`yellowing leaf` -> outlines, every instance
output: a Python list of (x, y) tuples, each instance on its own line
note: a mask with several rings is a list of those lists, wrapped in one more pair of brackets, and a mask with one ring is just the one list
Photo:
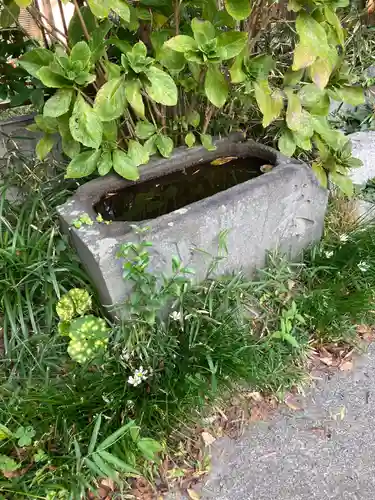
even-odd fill
[(318, 58), (313, 63), (310, 68), (310, 75), (312, 80), (316, 85), (320, 89), (324, 89), (327, 85), (332, 71), (332, 67), (327, 59)]
[(348, 176), (341, 174), (335, 171), (331, 172), (330, 173), (330, 180), (345, 194), (350, 198), (353, 194), (353, 184), (351, 180)]
[(201, 436), (206, 446), (209, 446), (213, 444), (216, 440), (216, 438), (209, 433), (207, 432), (202, 432)]
[(225, 7), (227, 11), (234, 19), (238, 20), (242, 20), (246, 18), (250, 15), (251, 9), (251, 2), (248, 0), (225, 0)]
[(288, 97), (288, 105), (286, 115), (286, 121), (288, 126), (290, 130), (295, 131), (300, 130), (302, 119), (302, 109), (301, 102), (298, 96), (289, 90), (287, 93)]
[(262, 123), (263, 127), (267, 127), (272, 121), (279, 117), (280, 114), (283, 107), (283, 99), (280, 93), (275, 92), (271, 95), (271, 90), (267, 81), (262, 79), (261, 81), (255, 82), (254, 85), (255, 95), (259, 108), (263, 115), (263, 121)]
[(278, 142), (278, 147), (281, 153), (287, 156), (292, 157), (294, 153), (296, 148), (296, 144), (292, 133), (290, 130), (284, 130), (280, 136)]
[(237, 159), (239, 157), (235, 157), (232, 156), (228, 157), (224, 157), (218, 158), (212, 161), (210, 165), (217, 166), (223, 165)]
[(187, 489), (187, 493), (188, 493), (190, 499), (193, 500), (200, 500), (201, 497), (200, 496), (197, 492), (191, 489)]
[(292, 70), (295, 71), (305, 68), (309, 66), (316, 60), (316, 56), (310, 47), (301, 42), (296, 45), (294, 52), (294, 56)]
[(328, 184), (326, 171), (323, 168), (320, 163), (314, 162), (313, 161), (312, 168), (312, 169), (317, 179), (322, 187), (327, 188)]

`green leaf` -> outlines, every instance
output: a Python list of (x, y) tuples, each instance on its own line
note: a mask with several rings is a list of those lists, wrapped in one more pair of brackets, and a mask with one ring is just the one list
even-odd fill
[(100, 151), (90, 150), (91, 151), (86, 151), (73, 158), (67, 167), (65, 178), (80, 178), (85, 177), (93, 173), (97, 167), (97, 163), (100, 157)]
[(125, 83), (122, 77), (113, 79), (104, 84), (99, 90), (96, 96), (94, 104), (94, 109), (101, 121), (106, 122), (114, 120), (123, 115), (126, 107)]
[(62, 138), (62, 149), (65, 155), (69, 157), (69, 158), (73, 158), (79, 154), (80, 152), (80, 147), (81, 149), (80, 143), (74, 140), (71, 136), (70, 132), (69, 130), (69, 134), (63, 135)]
[(89, 33), (92, 33), (97, 27), (97, 21), (95, 17), (88, 6), (84, 6), (79, 8), (79, 16), (77, 10), (74, 11), (74, 14), (70, 21), (68, 28), (68, 37), (70, 45), (73, 45), (86, 37), (85, 36), (80, 18), (82, 17), (85, 24)]
[(88, 449), (88, 454), (90, 454), (94, 451), (97, 440), (101, 425), (102, 418), (102, 414), (98, 414), (96, 418), (94, 428), (91, 437)]
[(147, 121), (138, 121), (135, 128), (135, 132), (138, 138), (145, 140), (149, 138), (153, 135), (154, 135), (156, 131), (156, 127), (151, 123)]
[(250, 15), (251, 11), (251, 2), (248, 0), (224, 0), (226, 10), (233, 18), (239, 21), (245, 19)]
[(113, 165), (114, 170), (122, 177), (129, 180), (135, 181), (139, 179), (139, 174), (137, 166), (133, 162), (128, 155), (119, 149), (114, 150), (112, 155)]
[(117, 471), (125, 472), (125, 473), (137, 476), (141, 475), (139, 471), (138, 471), (122, 460), (112, 454), (108, 452), (103, 450), (104, 451), (98, 451), (98, 453), (106, 462), (115, 467)]
[(244, 71), (244, 50), (239, 56), (235, 58), (234, 62), (229, 71), (230, 71), (231, 81), (233, 83), (241, 83), (245, 81), (247, 77), (246, 73)]
[(284, 86), (293, 86), (297, 84), (302, 80), (304, 72), (304, 69), (300, 69), (296, 71), (290, 70), (288, 70), (284, 75), (284, 83), (283, 81)]
[(36, 153), (39, 160), (43, 161), (52, 149), (55, 142), (53, 136), (46, 134), (39, 140), (36, 146)]
[(316, 60), (316, 56), (315, 52), (311, 50), (310, 46), (301, 42), (296, 45), (294, 51), (293, 56), (293, 60), (292, 71), (298, 71), (305, 68), (309, 66)]
[(138, 80), (133, 80), (125, 83), (125, 92), (126, 98), (131, 106), (138, 116), (143, 118), (145, 115), (145, 110), (140, 88), (140, 84)]
[(103, 139), (107, 141), (114, 142), (118, 141), (117, 140), (118, 132), (118, 127), (117, 122), (118, 121), (114, 120), (113, 121), (105, 122), (103, 124)]
[(139, 440), (136, 442), (138, 448), (146, 459), (153, 461), (157, 458), (155, 455), (160, 452), (161, 452), (163, 448), (162, 447), (160, 443), (152, 439), (148, 438), (143, 438)]
[(79, 61), (83, 63), (84, 67), (86, 67), (90, 61), (91, 55), (91, 51), (88, 45), (85, 41), (80, 41), (74, 45), (71, 51), (70, 58), (71, 62), (75, 62)]
[(271, 95), (271, 90), (267, 81), (265, 80), (261, 80), (254, 83), (254, 87), (256, 100), (260, 110), (263, 115), (263, 121), (262, 123), (263, 127), (267, 127), (271, 122), (278, 118), (283, 108), (283, 99), (280, 93), (275, 92)]
[(288, 103), (286, 115), (286, 122), (290, 130), (294, 131), (298, 131), (300, 129), (302, 121), (302, 108), (300, 99), (297, 95), (292, 92), (287, 92), (288, 98)]
[(292, 334), (288, 333), (285, 333), (282, 335), (282, 339), (291, 345), (292, 347), (299, 348), (300, 346), (298, 342), (294, 336)]
[(2, 8), (0, 14), (0, 26), (3, 28), (8, 28), (12, 26), (18, 18), (20, 13), (20, 9), (18, 5), (13, 1), (9, 1), (6, 6), (8, 8)]
[(53, 96), (49, 98), (44, 107), (43, 112), (43, 116), (58, 117), (68, 112), (73, 98), (74, 93), (74, 89), (59, 89)]
[(196, 142), (196, 138), (193, 132), (189, 132), (185, 137), (185, 141), (186, 145), (190, 148), (193, 147)]
[(156, 134), (152, 136), (144, 143), (144, 146), (148, 152), (150, 156), (157, 153), (158, 151), (156, 145), (156, 141), (158, 136)]
[(0, 455), (0, 471), (5, 472), (13, 472), (20, 468), (20, 464), (19, 464), (13, 459), (9, 457), (4, 455)]
[(346, 86), (334, 89), (336, 94), (340, 99), (346, 103), (356, 106), (364, 103), (365, 101), (364, 92), (362, 87)]
[(308, 135), (306, 136), (303, 128), (301, 128), (301, 133), (294, 131), (293, 133), (293, 137), (295, 142), (298, 147), (306, 151), (310, 151), (312, 148), (311, 140), (310, 138), (312, 134), (310, 129), (308, 129)]
[(69, 121), (69, 125), (72, 136), (75, 140), (90, 148), (98, 149), (101, 145), (103, 133), (103, 126), (101, 120), (97, 114), (81, 95), (78, 95), (74, 106), (72, 115)]
[(329, 49), (326, 32), (323, 26), (311, 16), (304, 12), (302, 12), (297, 16), (296, 23), (296, 30), (300, 38), (300, 43), (309, 49), (309, 51), (317, 56), (324, 57)]
[(163, 157), (168, 158), (171, 156), (174, 146), (173, 140), (169, 137), (164, 135), (157, 135), (155, 141), (155, 145), (160, 153)]
[(281, 153), (287, 156), (292, 157), (296, 149), (296, 144), (294, 140), (293, 135), (290, 130), (284, 130), (280, 136), (278, 142), (278, 147)]
[(32, 1), (33, 0), (14, 0), (17, 5), (21, 8), (25, 8), (31, 5)]
[(224, 32), (220, 34), (217, 38), (218, 43), (217, 48), (219, 52), (222, 59), (225, 60), (230, 59), (237, 56), (242, 52), (245, 47), (247, 42), (248, 34), (244, 32), (234, 31), (229, 32)]
[(108, 3), (110, 9), (112, 10), (121, 17), (124, 21), (129, 22), (130, 22), (130, 10), (128, 4), (123, 0), (106, 0)]
[(106, 476), (106, 473), (99, 468), (96, 464), (89, 459), (90, 458), (85, 457), (84, 460), (84, 461), (86, 465), (90, 470), (92, 472), (99, 477), (102, 478)]
[(98, 453), (93, 453), (92, 456), (93, 460), (98, 468), (102, 471), (104, 472), (105, 476), (111, 478), (113, 481), (118, 482), (118, 477), (115, 470), (114, 470), (108, 465), (107, 465)]
[(214, 145), (212, 136), (208, 134), (201, 134), (200, 138), (202, 143), (203, 147), (209, 151), (214, 151), (218, 148)]
[(143, 146), (138, 142), (133, 140), (129, 140), (128, 145), (128, 155), (130, 159), (131, 159), (135, 166), (138, 166), (143, 164), (147, 164), (149, 160), (149, 154), (146, 148)]
[(12, 438), (12, 433), (5, 425), (1, 424), (0, 425), (0, 441), (2, 441), (10, 438), (11, 436)]
[(297, 94), (300, 100), (302, 105), (308, 108), (314, 107), (318, 102), (326, 96), (326, 92), (313, 83), (305, 85), (299, 90)]
[(198, 45), (194, 38), (184, 35), (178, 35), (165, 42), (166, 46), (175, 51), (184, 53), (190, 51), (194, 51), (198, 49)]
[(146, 84), (146, 90), (148, 94), (152, 99), (158, 103), (163, 104), (169, 106), (173, 106), (177, 104), (178, 94), (177, 88), (175, 83), (171, 76), (166, 73), (155, 66), (152, 66), (148, 69), (146, 74), (150, 84)]
[(328, 59), (317, 58), (309, 68), (311, 78), (318, 88), (323, 89), (327, 86), (332, 71), (332, 67)]
[(37, 434), (32, 426), (25, 427), (21, 425), (17, 430), (14, 435), (15, 438), (18, 439), (18, 446), (21, 447), (30, 446), (32, 442), (32, 438)]
[(213, 39), (214, 39), (216, 34), (215, 29), (211, 22), (207, 21), (203, 21), (195, 17), (191, 22), (191, 26), (194, 36), (194, 38), (199, 46), (202, 46)]
[(57, 118), (50, 117), (46, 117), (42, 115), (36, 115), (34, 119), (36, 124), (39, 129), (48, 134), (54, 133), (58, 131), (58, 123), (56, 119)]
[(313, 162), (312, 165), (312, 169), (317, 179), (322, 187), (327, 188), (328, 184), (327, 176), (326, 172), (319, 162)]
[(353, 196), (354, 189), (352, 181), (348, 176), (342, 174), (335, 171), (331, 171), (329, 175), (330, 179), (343, 193), (349, 197)]
[(107, 18), (110, 12), (110, 9), (109, 4), (107, 0), (87, 0), (87, 2), (94, 16), (100, 19)]
[(19, 59), (19, 63), (21, 67), (25, 69), (28, 73), (37, 78), (37, 72), (43, 67), (47, 66), (54, 60), (54, 56), (52, 52), (46, 49), (39, 48), (28, 52), (22, 55)]
[(195, 110), (190, 110), (192, 111), (189, 111), (186, 117), (186, 119), (188, 124), (194, 127), (198, 127), (200, 123), (200, 119), (201, 119), (199, 112)]
[(205, 80), (205, 93), (209, 101), (215, 106), (219, 108), (223, 106), (227, 99), (229, 91), (229, 86), (224, 76), (221, 72), (218, 65), (214, 65), (210, 64), (208, 68)]
[(68, 79), (57, 73), (53, 71), (48, 67), (45, 66), (41, 68), (36, 72), (36, 76), (46, 87), (55, 88), (67, 88), (72, 87), (72, 83)]
[(344, 32), (342, 27), (341, 22), (337, 15), (330, 7), (326, 6), (324, 8), (324, 13), (325, 17), (329, 24), (330, 24), (334, 27), (337, 34), (338, 39), (341, 45), (344, 46), (345, 40)]
[(135, 424), (134, 420), (130, 420), (127, 424), (124, 425), (109, 436), (103, 441), (101, 442), (97, 448), (97, 451), (101, 451), (107, 449), (121, 439), (124, 435), (128, 433), (130, 428)]
[(108, 174), (111, 170), (113, 165), (112, 164), (112, 153), (109, 151), (104, 151), (106, 152), (102, 152), (102, 153), (99, 160), (97, 168), (100, 176), (104, 176)]

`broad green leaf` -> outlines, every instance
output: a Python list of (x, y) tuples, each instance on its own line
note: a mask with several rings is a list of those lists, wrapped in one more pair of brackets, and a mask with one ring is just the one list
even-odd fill
[(116, 173), (117, 173), (122, 177), (129, 180), (135, 181), (139, 179), (139, 174), (138, 169), (128, 155), (120, 149), (117, 149), (112, 152), (113, 167)]
[(140, 84), (138, 80), (133, 80), (125, 83), (125, 92), (126, 98), (131, 106), (138, 116), (143, 117), (145, 116), (145, 110), (140, 88)]
[(324, 13), (325, 17), (329, 24), (330, 24), (335, 28), (337, 35), (339, 41), (342, 46), (344, 46), (345, 40), (344, 32), (342, 27), (341, 22), (337, 15), (329, 6), (325, 6), (324, 9)]
[(200, 137), (201, 142), (204, 148), (209, 151), (214, 151), (218, 148), (214, 145), (212, 136), (208, 134), (201, 134)]
[(242, 20), (246, 18), (250, 15), (251, 11), (251, 2), (248, 0), (224, 0), (226, 10), (234, 19), (238, 20)]
[(356, 106), (364, 103), (365, 101), (364, 92), (362, 87), (346, 86), (335, 88), (335, 92), (339, 98), (346, 103)]
[(216, 35), (214, 26), (208, 21), (203, 21), (199, 19), (195, 18), (191, 21), (191, 26), (194, 36), (194, 38), (199, 46), (201, 46), (205, 44), (211, 40), (215, 38)]
[(20, 468), (20, 464), (19, 464), (13, 459), (5, 455), (0, 455), (0, 471), (4, 473), (5, 472), (13, 472)]
[(200, 123), (201, 118), (199, 112), (195, 110), (190, 110), (192, 111), (189, 111), (186, 117), (187, 123), (192, 126), (194, 127), (198, 127)]
[(318, 88), (323, 89), (327, 86), (332, 71), (332, 67), (330, 63), (327, 59), (317, 58), (312, 64), (309, 69), (310, 74), (311, 78)]
[(330, 105), (330, 101), (326, 91), (319, 88), (314, 84), (312, 83), (304, 86), (301, 89), (298, 93), (302, 105), (309, 110), (312, 114), (317, 115), (321, 115), (326, 116), (328, 113)]
[(247, 40), (248, 34), (244, 32), (234, 31), (229, 32), (224, 32), (220, 34), (217, 38), (218, 43), (217, 48), (219, 52), (222, 59), (225, 60), (233, 58), (237, 56), (242, 52), (245, 47)]
[(76, 44), (72, 48), (70, 56), (70, 60), (73, 62), (79, 61), (83, 63), (84, 67), (89, 63), (91, 56), (91, 51), (88, 45), (85, 41), (81, 41)]
[(1, 9), (0, 16), (0, 26), (3, 28), (8, 28), (12, 26), (18, 18), (20, 13), (20, 7), (13, 1), (9, 1), (11, 2), (7, 2), (6, 9), (5, 7)]
[(99, 469), (104, 472), (105, 476), (110, 478), (115, 482), (117, 483), (119, 481), (118, 478), (116, 471), (109, 466), (101, 457), (98, 453), (94, 453), (90, 456), (92, 456), (93, 460)]
[(166, 46), (175, 51), (184, 53), (190, 51), (194, 51), (198, 49), (198, 45), (194, 38), (184, 35), (178, 35), (165, 42)]
[(168, 158), (171, 156), (174, 146), (173, 140), (169, 137), (161, 134), (156, 136), (155, 142), (155, 146), (156, 146), (159, 152), (163, 157)]
[(25, 8), (31, 5), (32, 1), (33, 0), (14, 0), (17, 5), (21, 8)]
[(130, 22), (130, 10), (128, 5), (125, 0), (106, 0), (108, 3), (110, 10), (112, 10), (121, 17), (124, 21), (129, 22)]
[(43, 116), (58, 117), (68, 112), (71, 104), (74, 93), (74, 89), (59, 89), (53, 96), (49, 98), (44, 107), (43, 112)]
[(131, 159), (135, 166), (138, 166), (143, 164), (147, 164), (149, 160), (149, 154), (146, 148), (143, 146), (138, 142), (133, 140), (129, 140), (128, 145), (128, 155), (130, 159)]
[(303, 43), (299, 42), (296, 46), (294, 50), (294, 54), (292, 70), (297, 71), (305, 68), (311, 65), (316, 59), (316, 54), (311, 50), (310, 46)]
[(286, 122), (290, 130), (294, 131), (298, 131), (300, 129), (302, 121), (302, 109), (301, 102), (298, 96), (292, 92), (288, 92), (288, 103), (286, 115)]
[(58, 131), (58, 122), (56, 118), (50, 117), (46, 117), (42, 115), (36, 115), (34, 119), (36, 124), (40, 130), (48, 134), (50, 134), (54, 133)]
[(155, 154), (159, 151), (158, 150), (156, 146), (156, 141), (158, 136), (155, 134), (145, 141), (144, 146), (148, 152), (150, 156)]
[(135, 128), (135, 132), (138, 138), (145, 140), (149, 138), (153, 135), (154, 135), (156, 131), (156, 127), (151, 123), (147, 121), (138, 121)]
[(99, 90), (96, 96), (94, 104), (94, 109), (101, 121), (106, 122), (114, 120), (123, 115), (126, 107), (125, 85), (122, 77), (113, 79), (104, 84)]
[(73, 158), (67, 167), (65, 178), (80, 178), (85, 177), (93, 173), (95, 170), (100, 157), (100, 151), (90, 150), (91, 151), (86, 151)]
[(25, 426), (19, 426), (17, 430), (14, 435), (15, 438), (18, 439), (18, 446), (21, 447), (30, 446), (32, 442), (32, 438), (37, 434), (32, 426), (23, 427)]
[(184, 139), (186, 144), (189, 148), (193, 147), (196, 141), (196, 138), (193, 132), (189, 132), (185, 137), (185, 139)]
[(243, 53), (242, 53), (235, 58), (234, 62), (229, 71), (230, 71), (231, 81), (233, 83), (241, 83), (245, 81), (247, 77), (246, 72), (245, 74), (243, 65), (244, 57), (244, 50)]
[(150, 460), (154, 460), (158, 457), (154, 456), (163, 449), (160, 443), (152, 439), (148, 438), (143, 438), (137, 441), (137, 446), (138, 448), (146, 459)]
[(98, 172), (100, 176), (104, 176), (108, 174), (111, 170), (113, 165), (112, 164), (112, 153), (109, 151), (103, 151), (98, 162), (98, 167), (97, 165)]
[(323, 26), (311, 16), (304, 12), (302, 12), (297, 16), (296, 23), (296, 30), (300, 38), (300, 43), (309, 49), (309, 51), (317, 56), (324, 56), (329, 48), (327, 40), (327, 36)]
[(74, 140), (71, 136), (70, 131), (69, 133), (69, 137), (68, 135), (64, 136), (62, 136), (62, 149), (65, 155), (72, 159), (73, 158), (80, 153), (80, 149), (81, 149), (80, 143)]
[(327, 188), (328, 184), (327, 176), (326, 172), (320, 163), (316, 162), (312, 162), (312, 169), (317, 179), (322, 187)]
[(36, 72), (36, 76), (46, 87), (55, 88), (67, 88), (72, 87), (72, 83), (68, 79), (57, 73), (53, 71), (47, 66), (41, 68)]
[(78, 95), (74, 106), (72, 115), (69, 121), (69, 125), (72, 136), (75, 140), (90, 148), (98, 149), (101, 145), (103, 132), (103, 125), (98, 115), (84, 99), (81, 95)]
[(89, 33), (92, 33), (97, 27), (97, 20), (88, 6), (84, 6), (79, 8), (79, 16), (77, 10), (74, 11), (74, 14), (70, 21), (68, 28), (68, 36), (69, 42), (71, 46), (80, 41), (86, 39), (82, 26), (81, 19), (82, 17)]
[(37, 73), (42, 67), (47, 66), (54, 60), (54, 56), (52, 52), (46, 49), (39, 48), (28, 52), (24, 54), (19, 58), (19, 62), (20, 66), (24, 68), (28, 73), (37, 78)]
[(103, 125), (103, 139), (107, 141), (114, 142), (118, 141), (117, 140), (118, 132), (118, 125), (116, 120), (112, 120), (114, 121), (104, 122)]
[(53, 137), (53, 136), (46, 134), (39, 140), (36, 146), (36, 153), (39, 160), (43, 161), (52, 149), (55, 141)]
[(304, 69), (300, 69), (296, 71), (290, 70), (288, 70), (284, 75), (284, 86), (293, 86), (297, 84), (302, 80), (304, 73)]
[(271, 90), (266, 80), (261, 80), (254, 83), (254, 87), (256, 100), (261, 111), (263, 115), (263, 122), (262, 120), (263, 127), (267, 127), (272, 121), (278, 118), (283, 108), (283, 99), (280, 93), (275, 92), (271, 95)]
[(151, 84), (146, 84), (146, 90), (148, 94), (152, 99), (158, 103), (163, 104), (169, 106), (173, 106), (177, 104), (178, 94), (177, 88), (175, 83), (171, 76), (165, 72), (154, 66), (151, 66), (147, 71), (146, 75), (150, 83)]
[(229, 91), (229, 85), (221, 71), (218, 65), (213, 65), (211, 64), (208, 68), (205, 80), (205, 93), (209, 101), (215, 106), (219, 108), (223, 106), (227, 99)]
[(311, 137), (312, 135), (311, 128), (308, 129), (308, 135), (304, 135), (304, 130), (303, 128), (301, 129), (302, 133), (301, 133), (294, 131), (293, 133), (293, 137), (295, 142), (297, 146), (305, 151), (310, 151), (312, 148)]
[(353, 184), (351, 179), (347, 176), (339, 173), (335, 171), (331, 171), (329, 175), (330, 180), (346, 195), (349, 197), (352, 197), (354, 190)]
[(100, 19), (107, 18), (109, 14), (110, 10), (109, 4), (107, 0), (87, 0), (87, 2), (94, 16)]
[(183, 70), (186, 64), (186, 60), (183, 53), (177, 52), (165, 46), (159, 51), (159, 57), (160, 63), (170, 71), (174, 71), (179, 72)]
[(299, 348), (300, 346), (297, 340), (292, 334), (288, 333), (284, 333), (282, 336), (283, 341), (285, 341), (291, 345), (292, 347)]
[(131, 427), (135, 424), (134, 420), (131, 420), (126, 424), (121, 427), (114, 432), (100, 443), (97, 448), (97, 451), (100, 451), (105, 450), (114, 444), (121, 439), (124, 435), (128, 433)]
[(294, 140), (292, 132), (288, 130), (284, 130), (280, 136), (278, 142), (278, 147), (281, 153), (287, 156), (292, 157), (294, 153), (296, 148), (296, 144)]

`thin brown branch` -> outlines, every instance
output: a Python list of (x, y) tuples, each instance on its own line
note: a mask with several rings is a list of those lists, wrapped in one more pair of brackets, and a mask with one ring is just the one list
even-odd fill
[(180, 16), (180, 0), (174, 0), (174, 16), (175, 30), (175, 34), (178, 35), (179, 35)]
[(77, 0), (73, 0), (73, 2), (75, 6), (75, 10), (79, 19), (86, 39), (89, 40), (90, 40), (91, 37), (90, 37), (86, 24), (84, 20), (78, 4)]
[[(56, 26), (53, 21), (49, 19), (39, 10), (32, 6), (28, 6), (27, 9), (31, 16), (36, 20), (36, 18), (37, 18), (44, 21), (42, 23), (46, 29), (51, 30), (55, 33), (59, 34), (65, 41), (67, 38), (66, 34), (59, 30)], [(54, 38), (58, 39), (58, 37), (54, 36)], [(48, 27), (44, 25), (47, 23)]]
[(62, 22), (65, 34), (68, 36), (68, 28), (66, 22), (65, 15), (63, 7), (62, 2), (61, 0), (57, 0), (58, 5)]
[(202, 134), (204, 134), (206, 133), (215, 108), (214, 107), (213, 105), (208, 104), (206, 108), (205, 115), (205, 117), (202, 129)]

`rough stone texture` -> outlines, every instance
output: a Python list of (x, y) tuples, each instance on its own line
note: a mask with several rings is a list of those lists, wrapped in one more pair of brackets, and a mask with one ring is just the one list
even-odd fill
[[(302, 411), (281, 410), (271, 421), (252, 424), (237, 442), (224, 437), (213, 445), (212, 471), (203, 489), (202, 500), (373, 500), (375, 495), (375, 348), (372, 344), (367, 355), (358, 360), (352, 372), (342, 372), (317, 382), (316, 387), (306, 395)], [(170, 498), (182, 498), (178, 495)]]
[[(225, 155), (238, 156), (255, 156), (276, 165), (271, 172), (195, 203), (147, 222), (150, 229), (146, 239), (153, 241), (151, 271), (171, 273), (171, 256), (178, 254), (184, 264), (195, 269), (197, 281), (203, 279), (213, 256), (217, 256), (220, 231), (229, 230), (227, 239), (228, 257), (221, 262), (217, 273), (229, 272), (243, 269), (247, 274), (264, 265), (266, 252), (277, 248), (293, 257), (297, 256), (303, 248), (321, 237), (327, 201), (327, 192), (319, 186), (311, 170), (305, 165), (284, 157), (274, 150), (249, 141), (243, 142), (237, 136), (237, 141), (226, 139), (217, 141), (217, 151), (209, 153), (202, 148), (195, 148), (190, 151), (185, 148), (179, 148), (170, 160), (156, 159), (143, 168), (141, 178), (145, 180), (176, 170)], [(71, 227), (72, 221), (83, 213), (88, 213), (95, 220), (93, 205), (105, 194), (129, 185), (128, 181), (113, 176), (90, 182), (79, 188), (75, 196), (59, 208), (63, 229), (70, 233), (79, 255), (100, 293), (103, 304), (108, 305), (122, 302), (128, 291), (122, 277), (122, 262), (115, 257), (121, 243), (134, 241), (135, 237), (126, 222), (116, 222), (110, 225), (96, 223), (92, 226), (85, 226), (78, 230)]]
[(352, 169), (352, 170), (350, 175), (355, 185), (365, 185), (369, 179), (375, 178), (375, 131), (367, 131), (365, 132), (358, 132), (351, 134), (348, 136), (352, 143), (352, 148), (353, 156), (362, 160), (363, 164), (360, 168)]

